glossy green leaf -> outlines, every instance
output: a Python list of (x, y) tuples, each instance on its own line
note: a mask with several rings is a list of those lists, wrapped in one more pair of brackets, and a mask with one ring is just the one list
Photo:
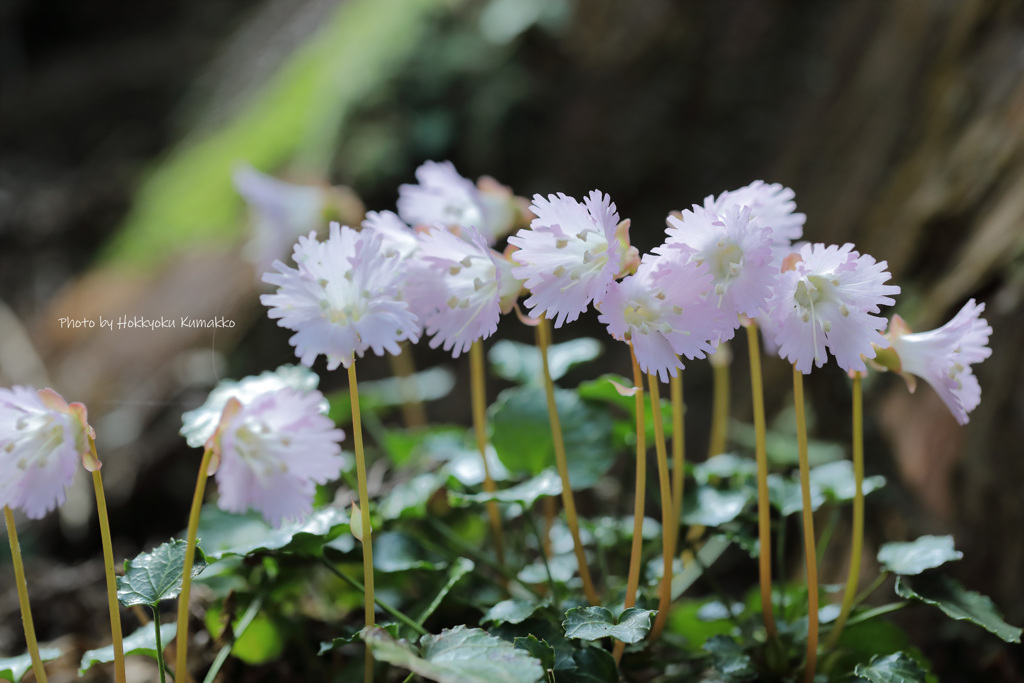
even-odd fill
[(913, 658), (902, 652), (893, 654), (876, 656), (866, 665), (857, 665), (854, 674), (873, 683), (925, 683), (927, 674)]
[(409, 519), (421, 519), (428, 514), (427, 506), (431, 499), (447, 482), (447, 475), (440, 472), (427, 472), (398, 483), (378, 501), (377, 511), (384, 520)]
[(531, 656), (537, 659), (545, 671), (554, 669), (555, 663), (555, 652), (551, 645), (531, 634), (525, 637), (517, 637), (514, 641), (514, 647), (525, 651)]
[[(10, 681), (13, 683), (18, 683), (32, 667), (31, 656), (27, 653), (19, 656), (8, 658), (0, 658), (0, 680)], [(39, 654), (41, 661), (45, 662), (54, 660), (60, 657), (62, 653), (58, 648), (44, 648), (39, 648)]]
[[(543, 384), (541, 358), (537, 346), (506, 340), (499, 340), (492, 345), (488, 353), (488, 358), (495, 373), (506, 380), (519, 384)], [(548, 362), (551, 379), (555, 383), (574, 366), (597, 359), (602, 351), (602, 345), (598, 340), (590, 338), (580, 338), (552, 345), (548, 348)]]
[(740, 488), (723, 490), (707, 485), (699, 486), (684, 495), (682, 519), (685, 524), (716, 527), (736, 519), (754, 499), (756, 495), (753, 488), (746, 486)]
[[(141, 627), (133, 633), (123, 639), (124, 656), (142, 655), (157, 659), (157, 649), (155, 629), (151, 623)], [(95, 665), (114, 661), (113, 645), (85, 652), (82, 657), (79, 670), (79, 676), (84, 675), (91, 667)], [(160, 625), (161, 645), (165, 648), (175, 637), (177, 625), (173, 622)]]
[(514, 486), (491, 493), (484, 492), (476, 494), (462, 494), (455, 492), (449, 492), (449, 500), (454, 505), (463, 505), (471, 503), (485, 503), (492, 500), (504, 503), (517, 503), (529, 510), (538, 499), (547, 496), (557, 496), (561, 494), (562, 490), (561, 480), (557, 472), (548, 468), (535, 477)]
[(634, 643), (646, 638), (651, 627), (651, 618), (658, 611), (635, 608), (629, 608), (622, 612), (617, 620), (608, 609), (598, 606), (572, 608), (566, 612), (566, 620), (562, 622), (566, 637), (571, 639), (596, 640), (609, 636), (626, 643)]
[[(852, 463), (848, 460), (844, 459), (813, 467), (809, 472), (811, 483), (816, 486), (827, 499), (837, 502), (853, 500), (856, 493), (856, 482)], [(865, 496), (879, 489), (885, 485), (886, 481), (880, 474), (863, 478), (862, 491)]]
[[(174, 539), (124, 563), (125, 575), (116, 577), (117, 597), (121, 604), (127, 607), (134, 605), (148, 605), (155, 608), (159, 602), (177, 597), (181, 591), (184, 569), (184, 561), (187, 543), (180, 539)], [(202, 550), (196, 547), (191, 573), (193, 577), (199, 575), (207, 566)]]
[(394, 531), (389, 531), (373, 535), (373, 550), (374, 568), (377, 572), (386, 573), (402, 572), (417, 569), (433, 571), (443, 569), (447, 566), (447, 562), (441, 558), (429, 553), (415, 542), (414, 538), (402, 532)]
[(722, 453), (711, 457), (693, 466), (693, 474), (697, 484), (704, 484), (715, 483), (719, 480), (727, 480), (735, 477), (741, 480), (751, 479), (756, 476), (757, 468), (756, 462), (752, 458), (730, 453)]
[(556, 679), (558, 683), (619, 683), (620, 679), (617, 665), (611, 653), (603, 649), (595, 647), (585, 647), (572, 652), (572, 668), (556, 669), (557, 675)]
[(935, 572), (929, 572), (912, 577), (899, 576), (896, 583), (896, 592), (900, 597), (917, 599), (937, 607), (954, 620), (965, 620), (979, 625), (1007, 642), (1016, 643), (1021, 641), (1022, 629), (1007, 624), (994, 604), (988, 597), (967, 589), (956, 580)]
[[(499, 458), (508, 470), (514, 473), (536, 476), (546, 469), (555, 467), (554, 450), (544, 389), (537, 386), (513, 387), (502, 392), (489, 411), (492, 434), (491, 440)], [(573, 391), (557, 389), (555, 395), (567, 451), (570, 479), (575, 489), (590, 487), (604, 476), (616, 459), (611, 437), (611, 423), (605, 410), (586, 403)]]
[[(771, 505), (777, 509), (785, 516), (800, 512), (803, 508), (802, 488), (799, 478), (790, 478), (777, 474), (768, 474), (769, 498)], [(819, 487), (812, 482), (810, 485), (811, 505), (812, 510), (817, 510), (825, 503), (825, 497)]]
[(226, 512), (209, 503), (202, 508), (198, 535), (208, 559), (215, 560), (229, 556), (244, 556), (259, 552), (277, 552), (305, 556), (319, 556), (325, 544), (349, 529), (349, 511), (340, 508), (328, 507), (314, 511), (306, 520), (297, 523), (285, 524), (276, 529), (267, 524), (258, 513), (239, 515)]
[(721, 674), (725, 681), (739, 683), (756, 679), (758, 674), (751, 657), (745, 653), (741, 647), (733, 638), (722, 635), (715, 635), (708, 639), (702, 648), (711, 654), (712, 664), (715, 670)]
[(409, 670), (426, 679), (440, 683), (538, 683), (546, 676), (539, 660), (511, 643), (477, 629), (469, 629), (461, 625), (451, 629), (445, 629), (441, 634), (425, 636), (421, 639), (421, 652), (406, 641), (394, 639), (381, 629), (366, 629), (362, 635), (376, 659)]
[(948, 562), (961, 559), (964, 555), (959, 551), (955, 550), (953, 536), (923, 536), (911, 542), (896, 542), (884, 544), (878, 551), (877, 559), (884, 569), (899, 575), (917, 575), (926, 570), (938, 567)]
[(446, 583), (430, 602), (416, 618), (416, 621), (421, 624), (434, 613), (443, 601), (459, 581), (468, 574), (475, 568), (474, 562), (466, 558), (457, 558), (449, 570), (449, 575)]
[(543, 607), (543, 603), (532, 602), (515, 598), (504, 600), (496, 604), (487, 611), (480, 620), (481, 624), (493, 623), (498, 624), (503, 623), (518, 624), (529, 618), (539, 609)]
[[(604, 374), (596, 379), (582, 382), (577, 388), (578, 395), (585, 400), (614, 406), (625, 413), (627, 420), (615, 420), (617, 443), (635, 444), (636, 422), (636, 408), (635, 397), (631, 395), (624, 395), (620, 392), (619, 387), (633, 388), (632, 379), (612, 374)], [(645, 430), (647, 443), (652, 444), (654, 438), (653, 411), (649, 396), (645, 396)], [(661, 398), (662, 421), (666, 437), (672, 437), (672, 413), (670, 400)]]

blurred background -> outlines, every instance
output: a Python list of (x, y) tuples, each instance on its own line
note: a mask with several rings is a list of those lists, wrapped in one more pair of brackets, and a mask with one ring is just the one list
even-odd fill
[[(916, 331), (939, 326), (972, 296), (986, 303), (993, 357), (975, 369), (984, 392), (981, 405), (961, 429), (929, 386), (910, 396), (899, 377), (873, 374), (867, 387), (868, 474), (885, 473), (891, 484), (868, 505), (870, 543), (952, 532), (965, 557), (952, 571), (968, 586), (991, 595), (1011, 623), (1024, 623), (1024, 457), (1024, 390), (1020, 381), (1024, 328), (1024, 6), (1016, 0), (725, 0), (387, 0), (223, 0), (139, 1), (8, 0), (0, 5), (0, 384), (51, 385), (69, 400), (85, 401), (98, 434), (118, 558), (131, 557), (183, 528), (199, 458), (177, 434), (181, 412), (199, 404), (214, 383), (294, 362), (287, 334), (265, 318), (257, 272), (241, 254), (252, 220), (230, 177), (240, 163), (297, 182), (333, 187), (337, 218), (358, 223), (363, 209), (394, 210), (398, 188), (425, 159), (451, 160), (466, 177), (493, 176), (519, 194), (606, 191), (632, 223), (632, 241), (644, 252), (662, 241), (665, 214), (760, 178), (792, 187), (809, 241), (846, 242), (886, 262), (902, 291), (896, 309)], [(80, 652), (106, 633), (98, 534), (86, 478), (81, 476), (60, 513), (22, 527), (39, 636)], [(977, 628), (935, 627), (924, 607), (900, 616), (944, 680), (1019, 680), (1021, 653)], [(817, 437), (849, 443), (849, 394), (843, 373), (827, 368), (810, 376)], [(235, 324), (227, 329), (122, 330), (72, 329), (60, 318), (222, 316)], [(692, 453), (706, 449), (710, 371), (697, 362), (687, 369)], [(0, 564), (0, 654), (24, 651), (9, 563)], [(461, 381), (449, 402), (427, 405), (430, 419), (469, 424), (468, 386)], [(766, 366), (770, 412), (788, 405), (789, 369), (782, 361)], [(736, 345), (733, 417), (750, 420), (744, 349)], [(417, 366), (448, 365), (462, 378), (466, 364), (419, 345)], [(556, 338), (605, 335), (593, 316), (558, 332)], [(595, 370), (628, 373), (628, 361), (613, 345)], [(529, 341), (532, 333), (513, 319), (503, 323), (498, 336)], [(369, 379), (390, 374), (385, 361), (362, 364)], [(845, 578), (842, 556), (824, 568), (829, 581)], [(324, 389), (344, 387), (343, 378), (322, 371)]]

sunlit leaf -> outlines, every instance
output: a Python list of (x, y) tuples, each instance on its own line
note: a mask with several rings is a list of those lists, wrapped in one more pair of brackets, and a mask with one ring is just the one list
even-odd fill
[(745, 486), (740, 488), (720, 490), (713, 486), (696, 486), (696, 490), (684, 495), (684, 500), (682, 520), (685, 524), (715, 527), (732, 521), (738, 517), (755, 497), (755, 492), (751, 487)]
[(885, 544), (878, 550), (877, 559), (884, 569), (899, 575), (916, 575), (926, 570), (938, 567), (948, 562), (961, 559), (964, 555), (959, 551), (955, 550), (953, 536), (923, 536), (911, 542), (894, 542)]
[(532, 616), (544, 604), (518, 599), (506, 599), (496, 604), (487, 611), (480, 620), (481, 625), (491, 623), (497, 624), (504, 623), (518, 624)]
[[(768, 475), (769, 498), (771, 505), (777, 509), (785, 516), (800, 512), (803, 508), (802, 487), (798, 478), (790, 478), (774, 473)], [(811, 482), (810, 486), (811, 510), (816, 510), (824, 504), (826, 498), (818, 486)]]
[(253, 513), (241, 515), (226, 512), (209, 503), (202, 508), (198, 535), (208, 559), (215, 560), (229, 556), (243, 556), (258, 552), (278, 552), (306, 556), (319, 556), (324, 545), (344, 532), (348, 532), (349, 516), (347, 511), (341, 508), (329, 507), (314, 511), (305, 521), (286, 524), (277, 529), (267, 525), (259, 514)]
[(469, 629), (461, 625), (451, 629), (446, 629), (439, 635), (424, 636), (421, 640), (421, 653), (405, 640), (396, 640), (381, 629), (366, 629), (362, 635), (376, 659), (409, 670), (426, 679), (440, 683), (539, 683), (545, 676), (540, 661), (512, 644), (478, 629)]
[[(141, 627), (133, 633), (123, 639), (123, 650), (125, 656), (141, 655), (156, 659), (157, 653), (156, 633), (153, 624), (148, 624)], [(107, 647), (86, 651), (82, 657), (79, 670), (79, 676), (84, 675), (92, 666), (114, 661), (114, 655), (113, 644)], [(161, 645), (165, 648), (175, 637), (177, 625), (173, 622), (160, 625)]]
[(455, 492), (449, 492), (449, 499), (453, 505), (462, 505), (470, 503), (485, 503), (492, 500), (504, 503), (518, 503), (526, 509), (531, 508), (538, 498), (549, 496), (556, 496), (561, 494), (562, 490), (561, 480), (557, 472), (548, 468), (535, 477), (514, 486), (491, 493), (484, 492), (476, 494), (463, 494)]
[(745, 653), (741, 647), (733, 638), (722, 635), (715, 635), (708, 639), (702, 648), (711, 654), (712, 663), (716, 671), (724, 677), (725, 681), (739, 683), (756, 679), (758, 673), (750, 656)]
[[(812, 484), (816, 486), (827, 499), (838, 502), (853, 500), (856, 493), (856, 482), (851, 461), (843, 459), (821, 465), (811, 468), (809, 475)], [(880, 474), (863, 478), (862, 491), (865, 496), (879, 489), (885, 485), (886, 481)]]
[[(488, 358), (495, 373), (505, 379), (518, 384), (539, 384), (543, 383), (541, 359), (537, 346), (506, 340), (499, 340), (493, 344), (488, 352)], [(598, 340), (590, 338), (581, 338), (551, 345), (548, 349), (548, 362), (551, 379), (555, 383), (568, 372), (573, 366), (594, 360), (601, 354), (602, 346)]]
[(421, 519), (427, 515), (427, 507), (430, 500), (446, 483), (448, 478), (445, 473), (435, 472), (427, 472), (398, 483), (378, 501), (377, 511), (384, 520), (409, 519)]
[(990, 598), (967, 589), (954, 579), (935, 572), (928, 572), (914, 577), (899, 576), (896, 583), (896, 592), (900, 597), (917, 599), (937, 607), (952, 619), (969, 621), (982, 627), (1006, 641), (1012, 643), (1021, 642), (1022, 629), (1007, 624)]
[(609, 636), (626, 643), (635, 643), (645, 638), (651, 629), (651, 618), (658, 611), (635, 608), (629, 608), (622, 612), (617, 620), (608, 609), (598, 606), (572, 608), (566, 612), (566, 619), (563, 623), (567, 639), (598, 640)]
[[(174, 539), (123, 563), (126, 575), (116, 577), (117, 597), (121, 604), (127, 607), (134, 605), (147, 605), (155, 607), (161, 601), (175, 598), (181, 592), (187, 543), (180, 539)], [(202, 550), (197, 546), (190, 576), (198, 576), (207, 566)]]
[(904, 653), (900, 652), (894, 654), (874, 656), (868, 665), (857, 665), (854, 674), (873, 683), (924, 683), (926, 679), (926, 673), (913, 658)]
[[(32, 667), (31, 655), (28, 653), (19, 656), (8, 658), (0, 658), (0, 680), (10, 681), (13, 683), (18, 683)], [(61, 651), (56, 648), (44, 648), (39, 648), (39, 654), (41, 661), (45, 662), (55, 660), (61, 656)]]

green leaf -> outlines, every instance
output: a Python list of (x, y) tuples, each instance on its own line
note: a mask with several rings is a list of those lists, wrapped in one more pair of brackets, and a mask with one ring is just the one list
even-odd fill
[(525, 509), (530, 509), (539, 497), (561, 495), (562, 489), (560, 477), (554, 469), (546, 469), (538, 475), (526, 481), (508, 488), (491, 493), (465, 494), (454, 492), (449, 492), (449, 501), (454, 505), (460, 506), (472, 503), (484, 503), (493, 500), (503, 503), (518, 503)]
[(713, 668), (725, 677), (725, 681), (738, 683), (753, 680), (759, 676), (751, 658), (746, 654), (738, 643), (730, 637), (722, 635), (715, 635), (708, 639), (702, 648), (711, 654)]
[(481, 624), (493, 623), (498, 624), (503, 623), (518, 624), (532, 616), (544, 604), (517, 599), (506, 599), (496, 604), (487, 611), (480, 620)]
[(961, 559), (964, 555), (959, 551), (955, 550), (953, 536), (923, 536), (911, 542), (896, 542), (884, 544), (878, 551), (877, 559), (884, 569), (898, 575), (917, 575), (926, 570), (938, 567), (948, 562)]
[[(500, 460), (512, 473), (536, 476), (544, 470), (555, 466), (554, 451), (544, 389), (537, 386), (524, 386), (504, 390), (488, 411), (492, 430), (492, 443)], [(586, 403), (573, 391), (556, 389), (555, 398), (567, 450), (570, 480), (575, 488), (580, 489), (591, 486), (604, 476), (615, 460), (615, 452), (611, 438), (612, 428), (606, 411)]]
[(377, 510), (380, 515), (384, 520), (406, 519), (422, 519), (428, 515), (427, 505), (436, 492), (445, 486), (448, 478), (446, 474), (438, 472), (428, 472), (399, 483), (389, 492), (379, 500)]
[(915, 577), (899, 576), (896, 583), (896, 592), (900, 597), (917, 599), (936, 606), (953, 619), (970, 621), (982, 627), (1008, 642), (1013, 643), (1021, 642), (1022, 630), (1006, 623), (992, 601), (984, 595), (968, 590), (957, 581), (953, 579), (934, 572), (928, 572)]
[[(540, 354), (536, 346), (507, 340), (501, 340), (494, 343), (488, 353), (488, 358), (495, 373), (505, 379), (518, 384), (542, 384), (542, 368)], [(602, 345), (598, 340), (590, 338), (580, 338), (549, 346), (548, 352), (548, 362), (551, 379), (555, 383), (574, 366), (596, 359), (602, 353)]]
[[(8, 658), (0, 658), (0, 680), (6, 680), (14, 683), (18, 683), (23, 677), (32, 667), (31, 655), (27, 653), (19, 656)], [(45, 662), (54, 660), (60, 657), (62, 653), (58, 648), (39, 648), (39, 654), (41, 661)]]
[[(827, 499), (837, 502), (853, 500), (856, 493), (856, 482), (852, 464), (849, 460), (843, 459), (817, 466), (812, 468), (809, 473), (811, 483), (816, 486)], [(885, 477), (878, 475), (866, 477), (862, 483), (862, 491), (865, 496), (883, 487), (886, 482)]]
[(469, 629), (461, 625), (451, 629), (446, 629), (439, 635), (429, 635), (421, 639), (422, 653), (418, 653), (414, 647), (404, 640), (395, 640), (380, 628), (366, 629), (362, 634), (376, 659), (411, 671), (424, 678), (441, 683), (538, 683), (546, 676), (539, 660), (510, 643), (478, 629)]
[[(784, 467), (798, 465), (798, 445), (794, 430), (792, 434), (769, 429), (766, 435), (766, 450), (770, 466)], [(812, 467), (843, 459), (845, 454), (844, 447), (835, 443), (813, 439), (808, 439), (808, 461)], [(730, 439), (753, 451), (756, 444), (756, 434), (753, 425), (734, 421), (730, 425)], [(793, 420), (791, 410), (788, 418)]]
[[(771, 505), (780, 511), (784, 517), (803, 510), (802, 488), (799, 478), (789, 478), (776, 474), (770, 474), (768, 478), (769, 498)], [(817, 510), (825, 501), (825, 497), (818, 486), (811, 482), (810, 489), (812, 510)]]
[(733, 489), (722, 490), (706, 485), (697, 485), (696, 491), (684, 496), (682, 520), (685, 524), (712, 527), (716, 527), (735, 520), (755, 498), (755, 491), (749, 486)]
[(518, 637), (514, 639), (514, 647), (525, 651), (531, 656), (538, 660), (545, 671), (554, 669), (555, 663), (555, 651), (553, 647), (543, 640), (538, 639), (531, 634), (525, 637)]
[(645, 638), (651, 629), (651, 616), (656, 614), (657, 610), (647, 610), (636, 608), (629, 608), (622, 612), (617, 621), (609, 610), (603, 607), (573, 607), (566, 612), (566, 619), (562, 624), (565, 629), (566, 637), (571, 639), (596, 640), (606, 637), (612, 637), (625, 643), (635, 643)]
[(400, 466), (423, 460), (431, 461), (430, 455), (434, 442), (445, 443), (454, 443), (461, 446), (466, 430), (463, 426), (441, 425), (430, 426), (410, 429), (392, 428), (387, 429), (383, 434), (385, 450), (395, 465)]
[(751, 479), (756, 475), (757, 469), (756, 463), (753, 459), (730, 453), (722, 453), (711, 457), (704, 461), (693, 465), (693, 471), (694, 477), (698, 484), (706, 484), (713, 483), (717, 480), (724, 480), (737, 477), (742, 480)]
[[(615, 431), (617, 443), (635, 444), (636, 416), (636, 404), (634, 396), (624, 396), (619, 390), (618, 386), (632, 388), (632, 380), (615, 374), (604, 374), (596, 379), (583, 382), (577, 387), (577, 394), (586, 401), (598, 402), (617, 407), (626, 413), (628, 419), (615, 421)], [(653, 409), (649, 397), (645, 397), (645, 429), (647, 444), (654, 443)], [(671, 402), (665, 398), (661, 398), (662, 420), (666, 438), (672, 435), (672, 415)]]
[[(144, 553), (124, 563), (125, 575), (116, 577), (117, 597), (121, 604), (127, 607), (134, 605), (148, 605), (155, 608), (159, 602), (177, 597), (181, 591), (187, 542), (180, 539), (174, 539), (157, 547), (149, 553)], [(197, 547), (191, 573), (192, 578), (199, 575), (207, 566), (202, 550)]]
[(594, 647), (587, 647), (574, 651), (572, 656), (573, 668), (569, 669), (556, 669), (558, 683), (619, 683), (618, 667), (611, 653), (605, 650)]
[(445, 568), (448, 564), (442, 559), (429, 553), (416, 543), (412, 537), (402, 532), (392, 531), (373, 535), (373, 549), (374, 569), (381, 573), (394, 573), (417, 569), (434, 571)]
[[(141, 655), (156, 659), (157, 655), (155, 631), (152, 623), (141, 627), (130, 635), (123, 639), (124, 656)], [(84, 675), (91, 667), (95, 665), (114, 661), (113, 644), (106, 647), (88, 651), (83, 654), (80, 665), (79, 672), (80, 676)], [(164, 648), (175, 638), (177, 625), (173, 623), (162, 624), (160, 628), (161, 643)]]
[(445, 598), (460, 580), (475, 568), (475, 563), (466, 558), (457, 558), (449, 571), (449, 576), (448, 580), (431, 602), (418, 616), (416, 621), (421, 624), (425, 622), (427, 618), (433, 614)]
[(258, 513), (240, 515), (224, 512), (213, 504), (204, 505), (201, 513), (198, 536), (202, 539), (204, 551), (208, 559), (215, 560), (230, 556), (244, 556), (259, 552), (277, 552), (316, 557), (320, 555), (325, 544), (348, 530), (349, 512), (341, 508), (329, 507), (314, 511), (305, 521), (284, 525), (276, 530), (267, 524)]
[(872, 683), (925, 683), (927, 674), (917, 663), (913, 658), (902, 652), (888, 655), (878, 655), (872, 658), (869, 664), (856, 666), (854, 673)]

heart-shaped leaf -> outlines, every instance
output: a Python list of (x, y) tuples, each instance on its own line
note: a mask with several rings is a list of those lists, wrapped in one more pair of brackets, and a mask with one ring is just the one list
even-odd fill
[(571, 639), (596, 640), (607, 637), (612, 637), (625, 643), (635, 643), (646, 637), (651, 629), (651, 616), (656, 614), (657, 610), (647, 610), (636, 608), (630, 608), (623, 611), (617, 621), (608, 609), (598, 606), (572, 608), (566, 612), (566, 619), (563, 623), (566, 637)]
[(451, 629), (445, 629), (441, 634), (425, 636), (421, 639), (422, 652), (418, 652), (408, 641), (394, 639), (381, 629), (365, 629), (363, 637), (376, 659), (407, 669), (426, 679), (440, 683), (537, 683), (544, 678), (544, 670), (539, 660), (511, 643), (477, 629), (469, 629), (461, 625)]
[(216, 560), (230, 556), (244, 556), (259, 552), (278, 552), (304, 556), (319, 556), (325, 544), (349, 529), (349, 511), (340, 508), (328, 507), (316, 510), (305, 521), (283, 525), (277, 530), (265, 523), (259, 514), (238, 515), (222, 511), (214, 505), (207, 505), (202, 508), (198, 535), (201, 539), (207, 559)]
[[(123, 639), (124, 656), (142, 655), (157, 659), (157, 648), (155, 628), (151, 623), (141, 627), (133, 633)], [(91, 667), (95, 665), (114, 661), (113, 644), (106, 647), (88, 651), (84, 653), (80, 663), (79, 676), (84, 675)], [(165, 648), (175, 638), (177, 626), (174, 622), (160, 625), (161, 645)]]
[[(507, 340), (501, 340), (494, 343), (488, 353), (488, 358), (496, 374), (509, 381), (519, 384), (540, 384), (542, 380), (542, 368), (540, 354), (536, 346)], [(548, 351), (549, 374), (553, 383), (564, 376), (573, 366), (594, 360), (601, 354), (602, 345), (598, 340), (590, 338), (580, 338), (549, 346)]]
[(926, 570), (938, 567), (948, 562), (961, 559), (964, 555), (959, 551), (955, 550), (952, 536), (923, 536), (911, 542), (896, 542), (884, 544), (878, 551), (877, 559), (884, 569), (899, 575), (917, 575)]
[(855, 669), (854, 674), (873, 683), (925, 683), (927, 674), (912, 657), (902, 652), (893, 654), (876, 656), (866, 665), (858, 664)]
[(482, 624), (492, 623), (497, 624), (505, 623), (516, 624), (523, 622), (534, 614), (544, 604), (517, 599), (507, 599), (496, 604), (487, 611), (480, 620)]
[[(144, 553), (124, 563), (125, 575), (116, 578), (118, 600), (126, 607), (134, 605), (148, 605), (155, 608), (159, 602), (177, 597), (181, 591), (187, 542), (177, 538), (159, 546), (149, 553)], [(201, 573), (207, 566), (202, 552), (197, 546), (191, 572), (193, 577)]]

